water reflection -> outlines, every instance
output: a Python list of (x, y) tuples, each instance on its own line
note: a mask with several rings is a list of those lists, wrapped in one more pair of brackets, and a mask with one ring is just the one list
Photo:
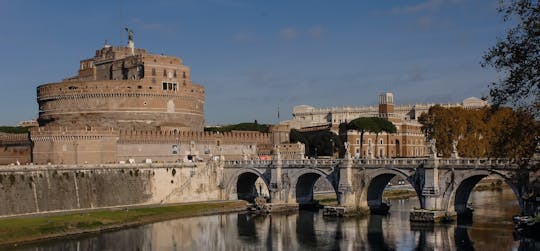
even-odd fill
[(474, 192), (471, 196), (471, 200), (475, 206), (475, 212), (472, 224), (424, 225), (410, 224), (408, 220), (409, 210), (419, 202), (412, 200), (394, 201), (390, 216), (373, 216), (361, 218), (327, 218), (316, 212), (304, 211), (286, 215), (277, 215), (259, 216), (247, 214), (233, 214), (188, 218), (156, 223), (124, 230), (83, 237), (75, 239), (47, 242), (29, 246), (19, 247), (14, 250), (181, 250), (348, 250), (518, 250), (539, 250), (540, 242), (528, 240), (516, 241), (512, 238), (513, 226), (510, 217), (518, 211), (517, 204), (512, 196), (512, 191), (499, 191)]

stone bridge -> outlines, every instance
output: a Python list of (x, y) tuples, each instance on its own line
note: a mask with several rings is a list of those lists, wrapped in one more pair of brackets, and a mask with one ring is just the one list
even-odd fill
[(467, 202), (473, 188), (482, 178), (491, 175), (503, 180), (510, 186), (519, 202), (521, 214), (532, 215), (539, 212), (540, 204), (540, 172), (537, 160), (527, 166), (520, 166), (507, 160), (495, 159), (439, 158), (344, 159), (324, 159), (282, 160), (278, 158), (274, 160), (225, 161), (223, 167), (223, 180), (221, 186), (225, 193), (227, 199), (253, 200), (257, 195), (256, 180), (260, 177), (268, 187), (271, 203), (300, 204), (308, 204), (313, 202), (313, 190), (315, 182), (322, 177), (328, 180), (333, 186), (339, 205), (352, 211), (361, 208), (374, 210), (383, 206), (382, 196), (384, 189), (393, 177), (398, 176), (410, 183), (415, 190), (419, 199), (418, 211), (433, 212), (434, 217), (460, 215), (468, 213)]

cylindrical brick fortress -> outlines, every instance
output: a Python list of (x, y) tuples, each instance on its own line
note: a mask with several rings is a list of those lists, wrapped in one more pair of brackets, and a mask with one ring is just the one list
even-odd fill
[(58, 83), (45, 84), (37, 87), (37, 99), (39, 106), (39, 117), (38, 121), (41, 126), (59, 126), (83, 128), (88, 127), (102, 127), (138, 129), (151, 129), (193, 131), (202, 131), (204, 124), (204, 105), (205, 95), (203, 86), (191, 83), (190, 79), (189, 68), (183, 65), (181, 59), (175, 57), (149, 54), (144, 50), (140, 49), (130, 52), (129, 47), (106, 47), (96, 52), (96, 57), (81, 61), (78, 77), (70, 78)]

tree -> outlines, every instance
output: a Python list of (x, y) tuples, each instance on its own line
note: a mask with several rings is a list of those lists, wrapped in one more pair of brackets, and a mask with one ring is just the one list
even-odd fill
[(360, 132), (360, 156), (362, 156), (363, 150), (363, 142), (365, 132), (374, 132), (376, 127), (376, 124), (372, 118), (368, 117), (362, 117), (355, 119), (348, 123), (347, 128), (348, 129), (350, 129), (355, 130)]
[(492, 67), (498, 72), (502, 72), (504, 76), (496, 83), (491, 84), (490, 92), (491, 100), (495, 106), (510, 104), (516, 107), (526, 109), (536, 117), (540, 116), (540, 2), (537, 0), (501, 0), (498, 11), (503, 14), (505, 21), (515, 20), (517, 24), (507, 32), (505, 39), (499, 41), (484, 55), (482, 65)]
[(301, 132), (297, 130), (292, 129), (289, 134), (291, 143), (302, 142), (305, 146), (306, 154), (311, 157), (324, 156), (330, 156), (334, 154), (336, 150), (341, 154), (345, 152), (344, 147), (342, 142), (338, 135), (328, 130)]
[[(376, 134), (375, 145), (375, 149), (378, 149), (378, 137), (380, 133), (384, 132), (388, 134), (397, 132), (395, 125), (391, 122), (385, 119), (376, 117), (372, 117), (373, 120), (376, 125), (374, 132)], [(381, 157), (383, 156), (378, 156)]]
[(450, 156), (452, 152), (452, 141), (458, 141), (458, 151), (460, 156), (465, 157), (504, 157), (519, 160), (526, 158), (530, 158), (533, 154), (538, 141), (540, 130), (540, 123), (529, 113), (523, 110), (519, 110), (515, 111), (507, 107), (491, 108), (493, 109), (486, 108), (474, 110), (469, 110), (457, 107), (453, 108), (445, 108), (438, 106), (430, 107), (429, 113), (420, 115), (419, 121), (423, 124), (422, 129), (428, 139), (436, 139), (437, 148), (439, 153), (446, 157)]
[(363, 117), (352, 120), (348, 125), (348, 129), (356, 130), (360, 132), (360, 148), (361, 146), (360, 152), (363, 153), (362, 145), (363, 147), (363, 137), (365, 132), (372, 132), (376, 134), (375, 144), (376, 144), (375, 150), (377, 148), (377, 144), (379, 134), (383, 132), (389, 133), (396, 133), (397, 130), (394, 124), (388, 120), (376, 117)]

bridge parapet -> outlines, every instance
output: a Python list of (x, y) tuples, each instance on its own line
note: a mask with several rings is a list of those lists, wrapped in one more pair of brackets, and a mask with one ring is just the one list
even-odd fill
[[(283, 168), (301, 168), (305, 167), (314, 168), (321, 168), (334, 167), (342, 163), (344, 159), (299, 159), (297, 160), (281, 160), (281, 164)], [(232, 168), (255, 167), (262, 167), (277, 166), (277, 160), (237, 160), (233, 161), (224, 161), (224, 168)]]
[(382, 159), (354, 159), (353, 162), (353, 166), (357, 167), (370, 166), (397, 166), (404, 167), (419, 166), (425, 163), (427, 159), (428, 158), (386, 158)]
[(476, 168), (492, 168), (511, 169), (515, 169), (520, 166), (513, 162), (509, 159), (498, 159), (476, 158), (458, 158), (460, 159), (452, 158), (447, 159), (437, 159), (439, 167), (446, 168), (463, 168), (467, 169)]
[[(283, 168), (326, 168), (339, 166), (346, 161), (351, 161), (353, 167), (357, 168), (368, 167), (404, 167), (408, 168), (417, 167), (427, 163), (428, 159), (441, 168), (456, 168), (461, 169), (488, 168), (515, 169), (520, 166), (508, 159), (467, 158), (439, 158), (435, 159), (423, 158), (383, 158), (381, 159), (308, 159), (286, 160), (280, 160)], [(234, 160), (234, 161), (224, 161), (224, 167), (229, 168), (234, 168), (251, 167), (258, 168), (276, 166), (279, 162), (276, 160)]]
[(244, 168), (248, 167), (255, 168), (264, 168), (277, 165), (277, 161), (275, 160), (235, 160), (233, 161), (224, 161), (224, 167), (227, 168)]

